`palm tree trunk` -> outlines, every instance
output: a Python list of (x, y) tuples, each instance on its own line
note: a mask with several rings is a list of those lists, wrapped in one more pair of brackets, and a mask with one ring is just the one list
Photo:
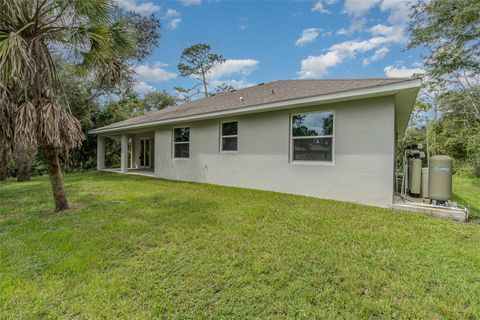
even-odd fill
[(69, 149), (65, 150), (64, 155), (64, 169), (65, 173), (68, 173), (70, 169), (70, 161), (69, 150), (67, 150)]
[(55, 211), (60, 211), (69, 209), (69, 207), (66, 195), (64, 188), (63, 179), (59, 160), (58, 155), (58, 150), (51, 146), (44, 146), (44, 154), (45, 162), (50, 179), (51, 184), (55, 202)]
[(0, 146), (0, 181), (5, 181), (7, 177), (8, 173), (8, 148), (3, 146)]
[(24, 147), (20, 147), (17, 151), (18, 170), (17, 173), (17, 182), (23, 182), (30, 181), (31, 179), (31, 170), (35, 154), (33, 151), (31, 151)]

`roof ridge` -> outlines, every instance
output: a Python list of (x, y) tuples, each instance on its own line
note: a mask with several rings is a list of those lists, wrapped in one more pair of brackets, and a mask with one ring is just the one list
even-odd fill
[(303, 81), (346, 81), (367, 80), (410, 80), (418, 78), (419, 77), (358, 77), (356, 78), (333, 78), (311, 79), (283, 79), (277, 80), (270, 82), (264, 84), (267, 84), (276, 82)]

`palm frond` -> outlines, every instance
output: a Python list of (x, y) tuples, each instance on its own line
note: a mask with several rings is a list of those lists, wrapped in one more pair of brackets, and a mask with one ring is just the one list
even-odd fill
[(109, 21), (112, 16), (112, 11), (114, 7), (111, 0), (67, 0), (74, 9), (77, 17), (81, 17), (86, 18), (90, 21), (97, 23), (105, 23)]
[(56, 148), (63, 148), (67, 149), (80, 146), (85, 138), (81, 128), (80, 122), (67, 110), (58, 105), (55, 101), (46, 98), (38, 110), (38, 126), (37, 130), (39, 139), (45, 144), (53, 146)]
[(0, 23), (5, 28), (1, 28), (10, 30), (17, 31), (21, 29), (32, 21), (31, 16), (33, 11), (33, 7), (34, 1), (24, 0), (0, 0), (0, 10), (1, 16)]
[(135, 50), (133, 41), (132, 40), (134, 37), (133, 31), (129, 28), (127, 23), (121, 22), (116, 22), (111, 27), (111, 36), (112, 48), (115, 56), (119, 57), (123, 57), (131, 55)]
[(0, 84), (0, 145), (12, 145), (14, 136), (13, 120), (12, 120), (14, 112), (14, 101), (12, 101), (12, 97), (10, 95), (9, 88)]
[(26, 101), (20, 105), (16, 113), (15, 118), (15, 132), (14, 141), (15, 145), (24, 147), (29, 148), (35, 145), (37, 140), (37, 114), (36, 109), (34, 105), (31, 101)]
[(110, 27), (106, 25), (98, 25), (90, 28), (84, 31), (83, 35), (89, 39), (90, 46), (90, 50), (81, 53), (82, 61), (73, 68), (78, 75), (86, 75), (91, 70), (97, 70), (103, 77), (108, 74), (108, 83), (114, 83), (120, 81), (125, 73), (124, 72), (125, 67), (123, 62), (123, 58), (131, 54), (134, 49), (131, 39), (131, 34), (129, 30), (124, 27), (124, 25), (118, 23)]
[(7, 83), (12, 78), (27, 78), (36, 71), (35, 61), (31, 58), (29, 45), (19, 33), (12, 33), (0, 32), (0, 70), (2, 71), (0, 74), (0, 82)]
[[(79, 122), (68, 110), (68, 100), (59, 105), (62, 95), (62, 87), (58, 80), (57, 57), (68, 60), (79, 74), (84, 75), (100, 73), (111, 85), (128, 76), (127, 67), (125, 61), (134, 49), (127, 25), (122, 22), (112, 23), (114, 8), (111, 0), (0, 0), (0, 99), (0, 124), (2, 128), (0, 134), (0, 143), (9, 139), (20, 145), (27, 147), (38, 142), (56, 148), (68, 148), (79, 146), (85, 138)], [(2, 97), (14, 95), (21, 91), (20, 99), (10, 99), (7, 104)], [(9, 91), (6, 84), (15, 82), (18, 89)], [(10, 120), (10, 126), (5, 125)]]
[(61, 143), (64, 148), (67, 149), (71, 148), (80, 147), (82, 143), (85, 139), (85, 136), (82, 130), (80, 121), (74, 117), (71, 113), (64, 109), (61, 109), (60, 115), (61, 119), (59, 126)]
[(44, 144), (53, 146), (57, 148), (61, 147), (61, 143), (59, 129), (59, 123), (61, 119), (59, 107), (50, 100), (45, 98), (41, 103), (38, 109), (38, 123), (37, 127), (38, 137), (40, 141)]

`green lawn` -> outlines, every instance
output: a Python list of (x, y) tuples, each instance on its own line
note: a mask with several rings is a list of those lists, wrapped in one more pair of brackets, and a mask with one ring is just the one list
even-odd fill
[(480, 179), (474, 179), (466, 177), (460, 176), (455, 176), (453, 182), (454, 200), (460, 203), (468, 206), (469, 210), (469, 217), (474, 220), (479, 222), (480, 216)]
[[(47, 177), (35, 178), (32, 182), (21, 184), (10, 181), (0, 186), (0, 319), (75, 318), (79, 319), (108, 318), (148, 319), (153, 317), (186, 319), (201, 318), (251, 319), (256, 318), (422, 318), (431, 319), (480, 318), (480, 224), (466, 224), (360, 205), (266, 192), (113, 174), (88, 173), (67, 175), (66, 186), (71, 201), (80, 209), (62, 213), (53, 213), (49, 182)], [(457, 199), (468, 201), (478, 210), (480, 201), (479, 182), (462, 178), (456, 181)]]

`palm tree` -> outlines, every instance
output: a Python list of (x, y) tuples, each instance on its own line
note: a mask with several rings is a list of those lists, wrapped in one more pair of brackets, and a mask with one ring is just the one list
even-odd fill
[(49, 174), (57, 211), (64, 210), (69, 208), (64, 188), (62, 175), (58, 154), (63, 150), (79, 146), (85, 138), (78, 120), (71, 114), (58, 77), (60, 61), (68, 63), (68, 70), (84, 76), (100, 75), (104, 80), (113, 83), (121, 78), (126, 69), (122, 61), (133, 49), (129, 30), (123, 21), (114, 21), (114, 8), (111, 0), (0, 0), (0, 145), (29, 148), (33, 146), (40, 146), (45, 159), (45, 163)]

